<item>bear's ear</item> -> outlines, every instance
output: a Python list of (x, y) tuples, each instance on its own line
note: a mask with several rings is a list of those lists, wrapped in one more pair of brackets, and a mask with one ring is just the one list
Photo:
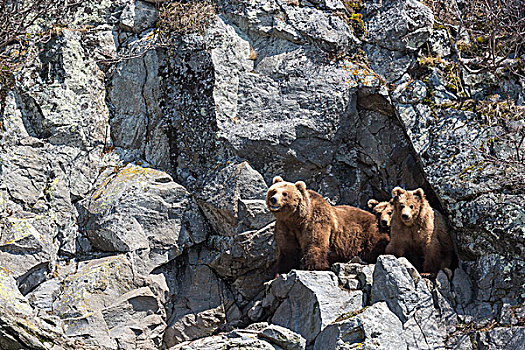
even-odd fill
[(405, 191), (405, 190), (399, 187), (395, 187), (392, 191), (392, 196), (395, 197), (399, 196), (407, 191)]
[(417, 189), (413, 192), (415, 196), (419, 197), (421, 200), (425, 199), (425, 194), (423, 190), (424, 189), (419, 188)]
[(305, 182), (301, 181), (299, 181), (295, 183), (296, 188), (301, 192), (303, 193), (306, 192), (306, 186)]
[(281, 178), (283, 177), (277, 176), (275, 177), (274, 178), (272, 184), (279, 183), (277, 182), (282, 182), (285, 181)]
[(372, 209), (378, 204), (380, 203), (378, 201), (374, 199), (370, 199), (368, 202), (368, 205), (369, 209)]

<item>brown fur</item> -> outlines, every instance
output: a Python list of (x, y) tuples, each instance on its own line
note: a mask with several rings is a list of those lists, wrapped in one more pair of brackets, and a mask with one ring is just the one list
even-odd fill
[(267, 194), (266, 204), (276, 218), (275, 237), (278, 249), (277, 273), (282, 273), (298, 267), (309, 270), (328, 270), (331, 263), (347, 261), (357, 255), (366, 262), (373, 263), (384, 250), (389, 240), (388, 235), (378, 233), (375, 216), (361, 209), (345, 205), (337, 206), (332, 206), (320, 195), (314, 191), (306, 189), (305, 183), (300, 181), (295, 184), (283, 181), (281, 177), (276, 177)]
[(394, 207), (393, 206), (393, 201), (386, 202), (380, 202), (374, 199), (370, 199), (368, 202), (368, 206), (376, 216), (377, 220), (377, 224), (380, 232), (383, 233), (390, 234), (391, 220), (393, 212)]
[(419, 188), (413, 191), (406, 191), (396, 186), (393, 190), (394, 211), (391, 223), (391, 240), (386, 249), (386, 254), (392, 254), (397, 257), (406, 256), (422, 272), (436, 273), (441, 269), (450, 267), (454, 258), (453, 244), (448, 231), (447, 225), (442, 215), (437, 211), (432, 209), (426, 198), (423, 190)]

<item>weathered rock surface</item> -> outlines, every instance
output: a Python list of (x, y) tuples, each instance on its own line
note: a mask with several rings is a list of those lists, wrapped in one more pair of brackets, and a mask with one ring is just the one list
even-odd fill
[(438, 318), (434, 307), (432, 295), (425, 281), (405, 258), (396, 259), (392, 255), (379, 256), (374, 272), (374, 278), (371, 293), (371, 302), (385, 301), (390, 309), (403, 323), (404, 337), (409, 349), (433, 349), (444, 348), (444, 343), (446, 332)]
[(298, 334), (291, 331), (289, 329), (274, 325), (262, 324), (255, 324), (244, 330), (235, 330), (225, 334), (201, 339), (194, 341), (182, 343), (176, 346), (169, 348), (169, 350), (216, 350), (239, 349), (239, 350), (264, 349), (273, 350), (277, 349), (290, 350), (304, 350), (306, 346), (305, 339)]
[(53, 312), (64, 320), (65, 326), (65, 334), (74, 339), (78, 339), (92, 345), (101, 345), (111, 348), (121, 348), (125, 349), (155, 347), (160, 345), (165, 324), (164, 322), (165, 310), (161, 308), (157, 297), (152, 291), (150, 287), (140, 287), (153, 283), (137, 276), (132, 261), (124, 255), (116, 255), (106, 258), (97, 259), (79, 263), (76, 267), (74, 273), (64, 278), (61, 287), (52, 304)]
[(93, 250), (108, 252), (133, 252), (137, 270), (146, 275), (156, 268), (172, 260), (181, 254), (183, 249), (203, 242), (208, 236), (208, 227), (195, 202), (185, 188), (174, 182), (170, 176), (164, 172), (131, 164), (122, 169), (104, 174), (103, 182), (85, 202), (85, 212), (82, 217), (83, 230)]
[[(169, 59), (170, 71), (164, 80), (168, 86), (170, 102), (165, 110), (172, 120), (168, 133), (174, 142), (170, 143), (172, 150), (177, 150), (176, 171), (187, 188), (192, 189), (195, 183), (205, 182), (206, 177), (201, 175), (222, 166), (227, 161), (236, 162), (237, 158), (247, 160), (252, 168), (261, 173), (268, 184), (277, 173), (291, 180), (301, 179), (334, 201), (364, 206), (369, 197), (380, 192), (384, 197), (395, 184), (402, 183), (410, 186), (425, 183), (423, 174), (419, 172), (412, 154), (378, 77), (367, 69), (348, 61), (331, 62), (326, 53), (314, 45), (297, 43), (283, 38), (267, 17), (280, 9), (268, 3), (246, 4), (242, 2), (227, 2), (225, 16), (246, 32), (241, 32), (221, 18), (210, 29), (205, 39), (211, 49), (209, 53), (201, 51), (199, 42), (187, 42)], [(195, 133), (203, 136), (200, 141), (188, 136)], [(270, 36), (260, 34), (259, 31), (277, 33)], [(257, 53), (254, 60), (250, 52)]]
[(294, 269), (291, 273), (280, 276), (269, 284), (261, 307), (275, 310), (271, 319), (272, 323), (288, 328), (302, 335), (309, 343), (313, 343), (316, 337), (325, 327), (336, 319), (342, 313), (355, 311), (360, 309), (364, 306), (363, 295), (362, 291), (345, 291), (339, 287), (337, 278), (334, 273), (330, 272), (300, 271)]
[[(421, 2), (394, 0), (352, 2), (335, 0), (217, 0), (217, 13), (206, 30), (174, 38), (169, 48), (156, 47), (160, 1), (87, 1), (68, 8), (63, 15), (64, 26), (54, 27), (48, 41), (30, 49), (10, 91), (0, 91), (0, 162), (0, 349), (73, 349), (231, 349), (380, 348), (421, 349), (521, 349), (525, 324), (525, 224), (522, 157), (525, 152), (522, 121), (513, 105), (523, 106), (525, 82), (504, 74), (471, 74), (455, 65), (447, 31), (434, 25), (434, 13)], [(271, 281), (276, 252), (273, 236), (273, 220), (264, 203), (267, 186), (276, 174), (292, 181), (303, 180), (333, 203), (365, 207), (369, 198), (388, 200), (392, 187), (424, 188), (433, 206), (448, 216), (460, 259), (459, 267), (426, 280), (404, 259), (382, 256), (376, 265), (335, 264), (332, 272), (293, 271)], [(366, 36), (353, 31), (361, 24), (359, 16), (347, 17), (353, 10), (362, 14)]]
[(397, 316), (391, 312), (386, 303), (382, 302), (378, 302), (354, 316), (348, 315), (346, 320), (337, 321), (326, 327), (316, 339), (315, 343), (314, 350), (338, 350), (356, 348), (370, 349), (374, 348), (379, 349), (407, 349), (407, 344), (402, 336), (403, 332), (403, 325)]

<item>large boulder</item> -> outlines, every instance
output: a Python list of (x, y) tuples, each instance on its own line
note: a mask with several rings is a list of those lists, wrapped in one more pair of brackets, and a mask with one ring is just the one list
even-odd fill
[(434, 349), (444, 347), (446, 331), (439, 319), (436, 312), (431, 291), (414, 267), (404, 258), (397, 259), (389, 255), (379, 256), (374, 272), (374, 279), (371, 294), (371, 303), (385, 301), (390, 309), (403, 323), (404, 337), (409, 349)]
[(325, 271), (306, 271), (292, 270), (292, 272), (280, 276), (268, 285), (265, 297), (261, 306), (274, 311), (270, 322), (290, 329), (302, 335), (311, 344), (320, 332), (342, 314), (358, 310), (364, 307), (363, 291), (347, 291), (339, 287), (338, 280), (333, 272)]
[(106, 173), (102, 183), (84, 203), (83, 222), (84, 233), (94, 250), (108, 252), (133, 252), (137, 270), (146, 275), (156, 268), (172, 260), (181, 254), (184, 248), (203, 242), (208, 236), (208, 227), (197, 205), (187, 190), (182, 186), (174, 182), (170, 176), (164, 172), (131, 164), (121, 169)]
[(184, 262), (185, 268), (179, 270), (180, 262), (175, 262), (167, 266), (163, 274), (167, 276), (169, 289), (176, 293), (173, 301), (167, 304), (168, 310), (168, 318), (167, 327), (164, 333), (164, 346), (169, 347), (190, 340), (209, 336), (225, 325), (239, 320), (240, 312), (233, 294), (224, 281), (220, 279), (206, 263), (207, 253), (201, 252), (191, 252)]
[(366, 349), (389, 349), (393, 350), (398, 349), (407, 349), (407, 344), (402, 335), (404, 331), (402, 323), (396, 315), (392, 313), (385, 302), (378, 302), (360, 311), (344, 315), (324, 329), (315, 340), (314, 350), (341, 350), (348, 349), (354, 346)]
[(32, 289), (46, 279), (46, 275), (53, 270), (57, 256), (57, 247), (52, 245), (53, 239), (46, 226), (51, 225), (51, 220), (28, 213), (24, 215), (17, 215), (5, 218), (0, 220), (0, 254), (1, 266), (4, 271), (17, 280), (18, 285), (22, 293), (26, 294)]
[(52, 313), (59, 316), (63, 320), (65, 327), (65, 334), (72, 339), (78, 339), (88, 344), (115, 349), (130, 349), (138, 347), (152, 348), (160, 346), (165, 325), (165, 310), (162, 306), (162, 300), (160, 296), (154, 293), (156, 283), (138, 275), (131, 260), (123, 254), (109, 257), (80, 262), (76, 265), (72, 274), (61, 277), (61, 282), (59, 290), (51, 295), (53, 299), (52, 306)]
[(266, 323), (258, 323), (249, 326), (245, 329), (241, 329), (222, 334), (193, 341), (185, 342), (168, 349), (171, 350), (218, 350), (237, 349), (241, 350), (262, 349), (272, 350), (276, 349), (291, 350), (304, 350), (306, 346), (306, 340), (298, 334), (286, 328), (274, 325), (269, 325)]

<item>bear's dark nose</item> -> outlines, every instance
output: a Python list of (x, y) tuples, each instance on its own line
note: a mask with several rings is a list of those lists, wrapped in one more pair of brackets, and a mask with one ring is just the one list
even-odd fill
[(270, 203), (273, 205), (275, 205), (277, 202), (277, 198), (275, 197), (271, 197), (270, 199)]
[(387, 226), (388, 222), (387, 220), (381, 220), (382, 227), (383, 226)]
[(404, 220), (408, 220), (409, 218), (410, 217), (406, 214), (402, 214), (402, 219)]

